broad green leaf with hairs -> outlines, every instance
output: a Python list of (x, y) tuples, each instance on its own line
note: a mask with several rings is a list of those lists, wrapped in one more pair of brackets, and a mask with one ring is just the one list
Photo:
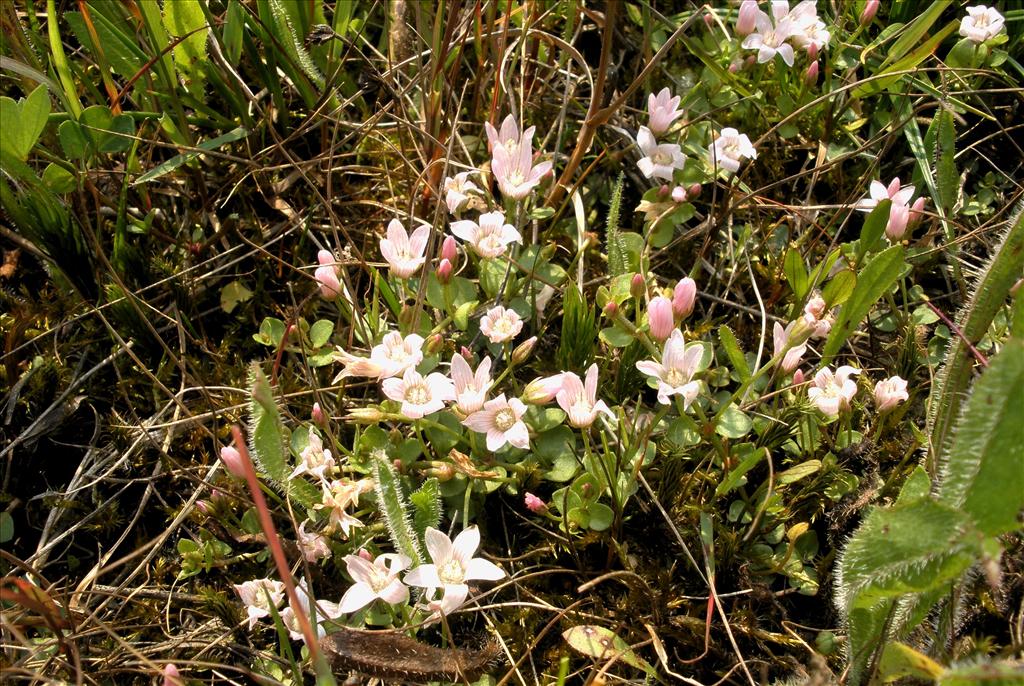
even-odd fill
[(949, 214), (955, 205), (959, 189), (959, 176), (957, 172), (955, 161), (955, 143), (956, 135), (953, 114), (943, 106), (937, 116), (937, 135), (935, 139), (936, 146), (932, 153), (935, 161), (935, 176), (937, 192), (945, 214)]
[(1020, 686), (1024, 669), (1024, 664), (1019, 660), (994, 660), (990, 658), (972, 658), (960, 664), (954, 664), (945, 669), (936, 682), (936, 686), (977, 686), (981, 683), (985, 686)]
[(396, 550), (409, 557), (415, 563), (422, 564), (426, 561), (422, 552), (423, 548), (414, 529), (409, 505), (402, 488), (399, 476), (386, 452), (378, 449), (371, 456), (374, 482), (380, 511), (384, 517), (389, 534)]
[(438, 528), (441, 517), (441, 504), (438, 479), (429, 477), (417, 490), (410, 494), (410, 500), (413, 507), (413, 526), (418, 539), (422, 542), (427, 527)]
[(1021, 436), (1024, 425), (1024, 405), (1021, 394), (1024, 383), (1024, 341), (1011, 339), (994, 358), (975, 384), (956, 428), (952, 448), (942, 466), (939, 476), (938, 501), (970, 516), (979, 530), (990, 537), (1018, 529), (1017, 517), (1024, 507), (1024, 441)]
[(887, 249), (870, 260), (858, 275), (856, 287), (841, 309), (834, 325), (823, 349), (821, 364), (826, 365), (867, 315), (871, 308), (895, 282), (899, 278), (904, 262), (904, 247), (897, 245)]
[(609, 204), (606, 233), (606, 247), (608, 259), (608, 266), (609, 276), (613, 278), (625, 274), (627, 267), (626, 251), (619, 234), (618, 228), (624, 177), (621, 172), (613, 188)]
[(584, 625), (571, 628), (563, 632), (562, 637), (573, 649), (584, 655), (599, 661), (606, 662), (614, 658), (619, 661), (641, 670), (652, 677), (656, 677), (657, 673), (653, 666), (636, 654), (624, 640), (607, 628), (595, 625)]

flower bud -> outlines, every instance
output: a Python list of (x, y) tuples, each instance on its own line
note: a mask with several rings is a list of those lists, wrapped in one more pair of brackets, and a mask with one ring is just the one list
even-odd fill
[(686, 190), (682, 186), (678, 186), (673, 189), (671, 195), (673, 201), (677, 203), (681, 203), (686, 201), (688, 199)]
[(692, 199), (698, 197), (701, 193), (702, 189), (700, 183), (692, 183), (687, 189), (687, 195), (688, 199)]
[(387, 415), (379, 409), (375, 407), (364, 407), (351, 409), (344, 419), (347, 422), (359, 424), (377, 424), (387, 419)]
[(609, 318), (614, 318), (618, 313), (618, 306), (614, 301), (610, 301), (603, 307), (603, 315)]
[(880, 6), (880, 0), (868, 0), (859, 18), (859, 22), (862, 27), (868, 26), (873, 20)]
[(757, 17), (760, 11), (757, 4), (756, 0), (742, 0), (738, 13), (735, 30), (737, 35), (741, 37), (747, 36), (754, 31)]
[(684, 319), (692, 313), (694, 306), (696, 293), (697, 291), (695, 282), (692, 278), (686, 277), (678, 282), (674, 289), (672, 301), (672, 308), (674, 316), (679, 319)]
[(923, 196), (914, 201), (911, 207), (909, 215), (909, 225), (916, 225), (923, 217), (926, 200)]
[(246, 471), (243, 458), (238, 450), (232, 446), (225, 446), (221, 448), (220, 455), (222, 461), (230, 474), (241, 479), (246, 479)]
[(542, 499), (532, 493), (526, 492), (524, 495), (524, 505), (532, 512), (538, 514), (544, 514), (547, 510), (547, 505)]
[(163, 681), (161, 686), (184, 686), (184, 681), (181, 677), (180, 673), (176, 666), (172, 663), (168, 663), (164, 668), (162, 672)]
[(819, 65), (817, 61), (812, 61), (805, 71), (804, 74), (804, 81), (806, 85), (813, 86), (817, 84), (819, 73)]
[(463, 358), (468, 362), (473, 362), (476, 357), (472, 351), (466, 346), (461, 346), (460, 353)]
[(209, 502), (203, 499), (195, 501), (195, 507), (201, 514), (206, 515), (211, 515), (213, 512), (213, 505)]
[(675, 327), (673, 316), (673, 311), (672, 302), (663, 296), (657, 296), (651, 300), (648, 306), (648, 320), (650, 335), (659, 342), (663, 342), (668, 339)]
[(430, 355), (434, 355), (438, 353), (443, 349), (445, 341), (444, 337), (438, 332), (427, 337), (423, 351)]
[(805, 379), (804, 373), (802, 369), (797, 369), (794, 373), (792, 382), (795, 387), (804, 383)]
[(453, 266), (457, 261), (458, 255), (457, 243), (453, 235), (448, 235), (443, 241), (440, 254), (442, 260), (447, 259)]
[(744, 60), (743, 65), (743, 69), (752, 69), (757, 63), (757, 59), (755, 55), (748, 55)]
[(646, 286), (645, 281), (642, 275), (638, 273), (635, 273), (632, 278), (630, 288), (630, 292), (633, 298), (638, 300), (641, 299), (646, 292)]
[(1024, 277), (1015, 282), (1011, 287), (1009, 291), (1010, 296), (1015, 298), (1021, 290), (1022, 286), (1024, 286)]
[(667, 184), (664, 184), (658, 188), (658, 195), (660, 198), (664, 198), (670, 195), (671, 191), (671, 187)]
[(321, 266), (316, 269), (314, 273), (314, 277), (319, 284), (322, 297), (329, 300), (336, 298), (341, 294), (341, 287), (336, 266), (334, 265), (335, 259), (332, 253), (326, 250), (320, 250), (318, 253), (318, 261)]
[(807, 54), (810, 61), (813, 62), (817, 60), (819, 49), (817, 43), (813, 42), (808, 44), (806, 50)]
[(327, 421), (325, 414), (318, 402), (314, 402), (311, 413), (311, 419), (313, 423), (322, 428), (326, 427)]
[(728, 70), (730, 73), (735, 74), (739, 71), (742, 66), (742, 62), (738, 61), (734, 61), (729, 64)]
[(440, 461), (430, 461), (430, 467), (423, 473), (427, 476), (436, 478), (441, 482), (446, 482), (455, 477), (456, 471), (452, 464)]
[(703, 18), (704, 22), (709, 29), (713, 28), (715, 23), (713, 14), (711, 12), (707, 12), (703, 14)]
[(359, 557), (367, 561), (373, 561), (373, 555), (368, 551), (364, 548), (360, 548), (357, 554)]
[(534, 349), (538, 340), (536, 336), (532, 336), (517, 346), (513, 351), (511, 357), (511, 361), (513, 365), (519, 365), (528, 360)]
[(436, 273), (438, 281), (443, 285), (447, 285), (451, 281), (453, 270), (453, 264), (446, 258), (441, 260), (437, 268)]
[(529, 383), (524, 390), (522, 396), (522, 400), (528, 404), (539, 405), (550, 403), (557, 395), (562, 388), (562, 380), (563, 376), (561, 373), (552, 376), (536, 378)]

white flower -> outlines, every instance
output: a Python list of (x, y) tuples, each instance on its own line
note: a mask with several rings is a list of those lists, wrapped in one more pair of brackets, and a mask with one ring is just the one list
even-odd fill
[(305, 525), (311, 520), (305, 520), (299, 526), (297, 533), (298, 539), (297, 543), (304, 557), (308, 562), (313, 563), (322, 558), (330, 556), (331, 552), (325, 537), (317, 532), (305, 532)]
[(314, 509), (330, 509), (329, 527), (336, 530), (340, 530), (345, 538), (349, 536), (352, 528), (364, 527), (363, 523), (346, 511), (348, 507), (357, 504), (360, 494), (372, 487), (372, 482), (368, 480), (352, 481), (344, 479), (337, 479), (328, 484), (322, 481), (322, 501), (314, 506)]
[(468, 581), (479, 580), (495, 581), (505, 577), (505, 572), (487, 559), (472, 557), (481, 543), (478, 527), (471, 526), (460, 533), (453, 541), (441, 531), (428, 526), (425, 533), (425, 541), (432, 563), (418, 566), (406, 575), (405, 582), (411, 586), (423, 587), (432, 590), (443, 589), (443, 598), (435, 608), (443, 614), (449, 614), (464, 604), (469, 592)]
[(788, 2), (772, 2), (772, 8), (775, 22), (764, 12), (759, 10), (755, 16), (755, 30), (745, 37), (741, 45), (746, 49), (758, 49), (757, 63), (770, 62), (776, 55), (780, 55), (785, 63), (792, 68), (794, 61), (794, 51), (792, 46), (786, 42), (792, 36), (794, 28), (792, 22), (787, 18), (788, 12)]
[(504, 197), (519, 200), (527, 197), (553, 167), (553, 162), (546, 161), (533, 165), (532, 138), (533, 126), (523, 134), (521, 142), (511, 150), (504, 146), (497, 147), (493, 150), (491, 170)]
[(247, 581), (242, 584), (235, 584), (233, 587), (246, 607), (248, 622), (248, 628), (251, 630), (259, 619), (270, 615), (271, 607), (276, 608), (280, 607), (285, 595), (285, 588), (282, 582), (267, 578)]
[(493, 343), (501, 343), (511, 340), (522, 330), (523, 322), (519, 314), (510, 308), (505, 308), (501, 306), (496, 306), (485, 313), (480, 322), (480, 331)]
[(431, 228), (426, 225), (422, 225), (409, 235), (399, 220), (393, 218), (387, 226), (387, 238), (380, 240), (380, 251), (387, 262), (392, 273), (399, 278), (409, 278), (422, 266), (425, 261), (424, 255)]
[(322, 480), (326, 479), (328, 475), (335, 467), (336, 463), (330, 451), (324, 448), (320, 437), (311, 426), (308, 431), (308, 443), (300, 455), (300, 463), (288, 477), (290, 479), (305, 473), (316, 477)]
[(709, 148), (708, 155), (712, 168), (718, 167), (731, 172), (737, 172), (743, 158), (756, 159), (757, 153), (750, 140), (746, 134), (740, 134), (736, 128), (727, 127), (722, 129), (715, 141)]
[(450, 213), (455, 214), (460, 207), (469, 199), (469, 193), (473, 191), (479, 192), (480, 189), (469, 179), (471, 172), (467, 172), (458, 173), (453, 177), (448, 177), (444, 180), (443, 187), (445, 195), (445, 201)]
[(615, 420), (615, 415), (603, 400), (597, 400), (598, 369), (596, 364), (592, 364), (587, 371), (585, 385), (575, 373), (569, 372), (562, 375), (561, 387), (556, 396), (558, 404), (567, 415), (571, 425), (576, 428), (585, 428), (590, 426), (596, 419), (598, 412), (604, 412), (610, 419)]
[(647, 127), (641, 125), (637, 137), (637, 143), (644, 155), (637, 164), (646, 178), (658, 178), (671, 181), (675, 170), (683, 168), (685, 158), (678, 144), (658, 144), (651, 130)]
[(842, 409), (848, 409), (857, 389), (856, 382), (849, 378), (853, 375), (860, 374), (862, 371), (851, 366), (844, 365), (839, 367), (834, 375), (831, 370), (826, 367), (817, 372), (808, 391), (808, 397), (822, 413), (834, 418), (838, 416)]
[(390, 553), (378, 555), (372, 563), (357, 555), (346, 555), (345, 560), (347, 569), (354, 582), (340, 600), (340, 612), (348, 614), (361, 609), (379, 598), (392, 605), (405, 603), (409, 598), (409, 590), (398, 577), (399, 573), (409, 567), (411, 560), (405, 555)]
[(462, 424), (477, 432), (486, 434), (486, 446), (489, 451), (497, 451), (507, 443), (522, 449), (529, 449), (529, 432), (521, 418), (526, 411), (526, 405), (517, 398), (507, 399), (503, 393), (496, 398), (486, 402), (483, 408), (464, 419)]
[(463, 356), (457, 353), (453, 356), (450, 367), (451, 375), (454, 384), (456, 408), (461, 413), (467, 416), (480, 410), (486, 401), (486, 396), (492, 382), (490, 372), (492, 362), (489, 357), (485, 357), (480, 363), (475, 373)]
[(431, 373), (425, 377), (419, 374), (415, 369), (411, 367), (404, 372), (402, 379), (394, 378), (385, 379), (382, 384), (384, 394), (390, 399), (402, 403), (401, 414), (410, 419), (419, 419), (444, 408), (444, 403), (455, 399), (454, 385), (450, 379), (438, 372)]
[(643, 373), (659, 379), (658, 400), (661, 404), (670, 404), (669, 395), (682, 395), (684, 402), (684, 409), (688, 408), (699, 392), (700, 383), (692, 380), (697, 370), (702, 354), (702, 349), (697, 345), (686, 347), (682, 332), (676, 328), (665, 343), (661, 365), (653, 360), (644, 360), (636, 362), (636, 368)]
[(423, 359), (423, 337), (415, 333), (403, 338), (399, 331), (386, 334), (380, 344), (373, 347), (369, 358), (352, 355), (339, 347), (334, 354), (334, 359), (343, 363), (344, 368), (335, 379), (335, 383), (343, 378), (357, 376), (384, 379), (403, 374), (406, 369), (417, 366)]
[(907, 400), (909, 396), (907, 390), (907, 381), (898, 376), (893, 376), (885, 380), (880, 381), (875, 385), (873, 394), (877, 412), (885, 412), (893, 408), (900, 403)]
[(485, 122), (485, 130), (492, 153), (495, 149), (502, 147), (510, 154), (517, 154), (522, 139), (526, 138), (532, 141), (532, 137), (535, 131), (535, 127), (530, 127), (524, 133), (520, 130), (518, 124), (510, 113), (502, 122), (500, 131), (496, 130), (489, 122)]
[(915, 192), (915, 187), (911, 185), (901, 187), (899, 177), (895, 177), (888, 186), (877, 180), (872, 180), (869, 187), (869, 197), (858, 201), (854, 207), (859, 211), (870, 212), (883, 200), (890, 199), (893, 205), (908, 205)]
[[(315, 602), (316, 610), (316, 624), (318, 637), (323, 638), (327, 633), (323, 625), (325, 620), (338, 620), (342, 614), (338, 604), (327, 601), (320, 600)], [(290, 605), (280, 612), (281, 619), (293, 640), (304, 640), (300, 625), (294, 612)], [(312, 624), (312, 603), (304, 581), (300, 580), (295, 589), (300, 605), (305, 611)]]
[(958, 34), (975, 43), (982, 43), (998, 35), (1004, 29), (1005, 18), (994, 8), (982, 5), (967, 8), (967, 16), (962, 18)]
[(511, 224), (506, 224), (503, 212), (496, 211), (480, 215), (478, 222), (470, 220), (460, 220), (451, 223), (451, 231), (457, 237), (467, 242), (480, 257), (487, 258), (498, 257), (506, 252), (508, 245), (521, 242), (522, 238), (520, 234)]
[(657, 94), (649, 94), (648, 102), (649, 124), (649, 130), (655, 135), (659, 135), (667, 131), (675, 120), (684, 113), (678, 107), (681, 100), (680, 96), (672, 97), (671, 93), (666, 86)]
[[(820, 50), (829, 44), (830, 34), (827, 30), (824, 22), (820, 20), (817, 14), (815, 0), (802, 0), (781, 19), (789, 24), (791, 32), (791, 40), (798, 47), (808, 49), (813, 45), (816, 50)], [(773, 2), (773, 13), (776, 5), (788, 7), (788, 2)]]

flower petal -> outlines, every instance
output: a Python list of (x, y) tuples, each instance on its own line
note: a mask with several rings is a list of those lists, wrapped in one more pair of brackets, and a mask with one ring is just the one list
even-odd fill
[(479, 530), (475, 525), (467, 528), (458, 534), (452, 543), (452, 555), (454, 559), (458, 561), (463, 568), (467, 568), (469, 562), (478, 548), (480, 543), (480, 535)]
[(346, 614), (356, 612), (372, 602), (377, 598), (377, 595), (368, 583), (358, 582), (350, 587), (343, 595), (340, 602), (339, 607), (341, 613)]
[(453, 549), (452, 541), (442, 532), (432, 527), (428, 527), (425, 532), (425, 542), (427, 549), (432, 561), (437, 565), (442, 565), (452, 559)]
[(444, 585), (440, 580), (436, 565), (432, 564), (425, 564), (417, 567), (410, 571), (404, 578), (404, 582), (410, 586), (429, 588), (438, 588)]
[(474, 558), (469, 561), (464, 579), (469, 580), (486, 580), (495, 581), (503, 578), (507, 575), (501, 568), (486, 559), (480, 558)]

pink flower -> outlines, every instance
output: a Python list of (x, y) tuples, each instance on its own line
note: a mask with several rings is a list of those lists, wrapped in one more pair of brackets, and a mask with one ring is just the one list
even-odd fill
[(485, 433), (487, 450), (494, 452), (500, 449), (507, 443), (522, 449), (529, 449), (529, 432), (522, 418), (526, 411), (526, 405), (516, 398), (506, 399), (505, 394), (500, 394), (497, 398), (487, 401), (482, 409), (470, 415), (462, 421), (462, 424), (479, 433)]
[(995, 8), (980, 5), (967, 8), (967, 16), (962, 18), (959, 31), (960, 35), (975, 43), (982, 43), (996, 36), (1004, 29), (1005, 19)]
[(524, 495), (524, 504), (532, 513), (542, 514), (547, 511), (547, 505), (542, 499), (532, 493), (526, 492)]
[(636, 362), (636, 368), (643, 373), (659, 379), (658, 400), (661, 404), (670, 404), (669, 395), (682, 395), (684, 402), (684, 409), (688, 408), (699, 392), (700, 383), (692, 380), (696, 372), (702, 356), (702, 349), (695, 345), (687, 348), (681, 331), (676, 328), (665, 343), (662, 360), (660, 364), (652, 360), (644, 360)]
[(790, 322), (784, 329), (777, 321), (773, 328), (774, 355), (778, 356), (786, 349), (786, 353), (779, 365), (780, 370), (787, 374), (794, 371), (800, 363), (801, 359), (807, 348), (806, 344), (795, 345), (790, 347), (790, 337), (796, 322)]
[(686, 277), (678, 282), (673, 291), (672, 308), (674, 316), (679, 319), (684, 319), (692, 313), (694, 306), (697, 289), (695, 282), (692, 278)]
[(411, 334), (403, 338), (399, 332), (391, 332), (384, 336), (382, 342), (371, 350), (370, 361), (379, 367), (380, 371), (379, 378), (385, 379), (403, 374), (407, 369), (416, 367), (423, 359), (423, 347), (425, 340), (417, 334)]
[(308, 441), (307, 445), (300, 454), (300, 461), (298, 465), (288, 478), (292, 479), (302, 474), (309, 474), (321, 480), (326, 480), (329, 473), (334, 470), (336, 464), (330, 450), (324, 448), (320, 437), (311, 426), (308, 431)]
[(774, 18), (774, 22), (768, 14), (758, 9), (754, 17), (754, 31), (745, 37), (741, 45), (746, 49), (758, 49), (757, 63), (765, 63), (770, 61), (777, 55), (781, 56), (786, 65), (792, 67), (794, 63), (794, 51), (792, 46), (786, 42), (794, 34), (794, 26), (788, 18), (788, 2), (773, 2), (772, 7)]
[(826, 367), (816, 373), (812, 384), (808, 390), (808, 397), (822, 413), (833, 418), (837, 417), (842, 409), (850, 409), (850, 404), (857, 390), (856, 382), (851, 379), (851, 375), (861, 374), (861, 370), (845, 365), (839, 367), (834, 374)]
[(683, 168), (685, 158), (678, 144), (658, 144), (651, 130), (645, 126), (641, 126), (637, 136), (637, 143), (644, 156), (638, 161), (637, 165), (646, 178), (657, 178), (671, 181), (675, 170)]
[[(790, 24), (791, 28), (790, 40), (798, 47), (803, 48), (816, 55), (817, 51), (827, 46), (830, 40), (830, 34), (827, 30), (824, 22), (820, 20), (817, 14), (815, 0), (803, 0), (787, 13), (782, 20)], [(776, 5), (788, 6), (788, 2), (773, 2), (773, 13)]]
[(738, 12), (735, 30), (737, 35), (744, 37), (748, 35), (754, 31), (756, 27), (756, 20), (761, 11), (756, 0), (743, 0), (740, 5)]
[(874, 388), (874, 401), (878, 412), (885, 412), (892, 409), (900, 403), (907, 400), (909, 396), (907, 390), (907, 381), (898, 376), (893, 376), (885, 380), (879, 381)]
[(169, 663), (164, 668), (162, 672), (163, 680), (163, 686), (184, 686), (184, 682), (176, 665)]
[(647, 313), (649, 328), (651, 336), (661, 344), (671, 335), (675, 327), (672, 303), (669, 299), (662, 296), (657, 296), (649, 301)]
[(432, 563), (418, 566), (406, 575), (405, 582), (410, 585), (429, 589), (430, 596), (437, 589), (443, 590), (443, 597), (436, 609), (442, 614), (449, 614), (464, 604), (469, 592), (468, 581), (477, 580), (497, 581), (505, 577), (505, 572), (487, 559), (473, 557), (480, 544), (480, 535), (477, 527), (471, 526), (460, 533), (453, 541), (442, 532), (432, 527), (426, 528), (425, 543)]
[(659, 135), (667, 131), (675, 120), (684, 113), (678, 107), (681, 100), (680, 96), (672, 97), (670, 90), (666, 86), (656, 95), (652, 93), (648, 97), (649, 130), (655, 135)]
[[(903, 236), (911, 219), (911, 210), (908, 206), (916, 188), (911, 184), (901, 188), (899, 178), (895, 177), (888, 186), (874, 179), (869, 186), (869, 198), (862, 199), (855, 205), (855, 209), (866, 212), (870, 212), (883, 200), (887, 199), (891, 200), (889, 217), (885, 230), (887, 237), (894, 242), (900, 240)], [(923, 209), (924, 203), (920, 200), (914, 204), (914, 208)]]
[(527, 403), (535, 405), (540, 405), (549, 403), (557, 397), (557, 395), (562, 388), (562, 384), (565, 374), (564, 372), (547, 377), (537, 378), (528, 383), (522, 394), (523, 400)]
[(319, 285), (322, 297), (329, 300), (338, 297), (341, 293), (341, 288), (334, 256), (330, 251), (324, 250), (318, 251), (318, 261), (320, 265), (314, 272), (314, 276)]
[(344, 479), (336, 479), (329, 484), (321, 481), (322, 491), (322, 498), (321, 503), (314, 505), (314, 509), (329, 509), (329, 527), (334, 530), (340, 530), (344, 538), (348, 538), (352, 529), (364, 526), (360, 520), (348, 514), (347, 508), (357, 504), (360, 494), (372, 487), (372, 483), (367, 480), (355, 481)]
[(307, 562), (314, 563), (319, 559), (327, 557), (331, 555), (331, 551), (324, 536), (316, 532), (306, 532), (305, 527), (310, 520), (304, 520), (299, 526), (297, 533), (297, 544)]
[(486, 400), (486, 396), (491, 384), (490, 370), (491, 366), (491, 359), (487, 356), (481, 361), (475, 373), (462, 355), (456, 354), (452, 358), (450, 370), (454, 386), (456, 409), (465, 416), (469, 415), (482, 409)]
[(810, 337), (815, 338), (824, 338), (830, 333), (832, 324), (834, 318), (827, 309), (827, 304), (821, 294), (816, 292), (809, 300), (805, 306), (803, 318), (805, 323), (810, 330)]
[(864, 8), (859, 18), (859, 22), (862, 27), (868, 26), (873, 20), (880, 6), (880, 0), (867, 0)]
[(409, 600), (409, 590), (397, 576), (411, 565), (411, 561), (406, 555), (387, 553), (378, 556), (372, 563), (358, 555), (346, 555), (345, 560), (347, 570), (354, 582), (340, 599), (339, 608), (341, 613), (350, 613), (360, 610), (378, 598), (391, 605), (403, 604)]
[(469, 199), (469, 194), (481, 190), (468, 178), (472, 172), (467, 172), (458, 173), (453, 177), (449, 177), (444, 180), (443, 187), (445, 195), (445, 201), (448, 209), (451, 214), (455, 214)]
[(533, 166), (532, 138), (536, 127), (531, 127), (520, 133), (514, 118), (510, 114), (503, 122), (500, 133), (495, 131), (489, 123), (484, 125), (492, 148), (492, 161), (491, 170), (504, 197), (518, 200), (527, 197), (536, 185), (552, 170), (553, 162), (547, 161)]
[(740, 134), (736, 128), (727, 127), (723, 129), (708, 150), (708, 158), (712, 168), (720, 168), (732, 172), (737, 172), (743, 159), (757, 159), (757, 153), (750, 140), (746, 134)]
[(434, 372), (423, 378), (414, 368), (408, 368), (401, 379), (393, 378), (385, 379), (382, 383), (383, 392), (388, 398), (402, 403), (401, 414), (410, 419), (419, 419), (444, 408), (444, 403), (455, 399), (455, 390), (452, 381), (442, 373)]
[(571, 425), (576, 428), (586, 428), (592, 425), (596, 418), (598, 412), (604, 412), (610, 419), (615, 420), (615, 415), (602, 400), (597, 400), (598, 366), (594, 363), (587, 369), (585, 385), (575, 373), (568, 372), (563, 375), (562, 386), (556, 397), (558, 404), (567, 415)]
[(236, 592), (245, 606), (248, 620), (248, 628), (252, 630), (258, 620), (271, 614), (271, 607), (278, 608), (284, 599), (285, 593), (284, 584), (280, 581), (264, 578), (233, 585)]
[(243, 459), (238, 450), (232, 446), (225, 446), (221, 448), (220, 454), (221, 460), (230, 474), (241, 479), (246, 479), (246, 471)]
[(523, 324), (521, 317), (513, 309), (496, 306), (486, 312), (480, 323), (480, 331), (493, 343), (501, 343), (511, 340), (522, 330)]
[(510, 224), (506, 223), (504, 213), (496, 211), (479, 215), (479, 223), (471, 220), (459, 220), (451, 223), (451, 230), (454, 235), (466, 241), (478, 255), (484, 258), (493, 258), (502, 255), (506, 252), (508, 245), (521, 242), (522, 238), (519, 232)]
[(387, 262), (392, 273), (399, 278), (409, 278), (422, 266), (425, 261), (424, 255), (431, 228), (426, 225), (422, 225), (409, 235), (399, 220), (393, 218), (389, 223), (387, 229), (387, 238), (380, 240), (380, 251)]

